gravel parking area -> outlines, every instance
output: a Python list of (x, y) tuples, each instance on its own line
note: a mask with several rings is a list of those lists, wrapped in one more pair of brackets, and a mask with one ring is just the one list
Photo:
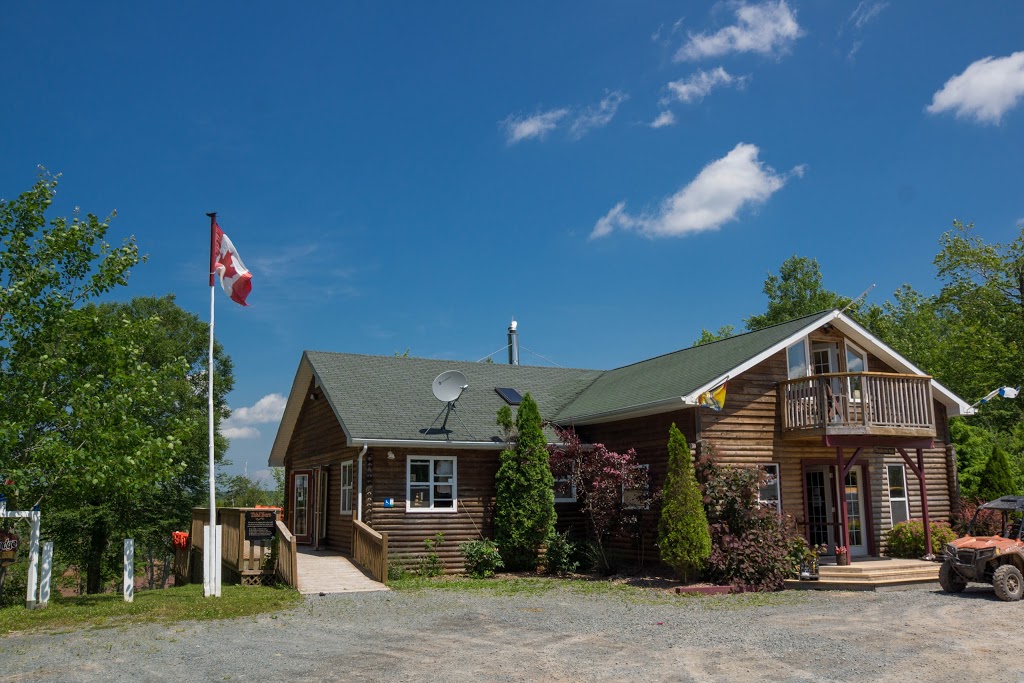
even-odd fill
[(13, 635), (0, 639), (0, 681), (173, 681), (183, 683), (194, 681), (697, 681), (920, 681), (955, 674), (956, 679), (1023, 681), (1019, 631), (1024, 603), (1002, 603), (981, 586), (950, 596), (932, 587), (881, 593), (801, 592), (709, 598), (671, 596), (661, 592), (629, 598), (614, 594), (584, 594), (560, 588), (541, 594), (503, 596), (484, 592), (429, 591), (369, 593), (308, 598), (301, 607), (285, 612), (241, 620), (83, 630), (54, 634)]

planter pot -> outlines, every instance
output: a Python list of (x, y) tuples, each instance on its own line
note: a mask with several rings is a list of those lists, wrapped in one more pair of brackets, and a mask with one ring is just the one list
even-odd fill
[(728, 586), (679, 586), (674, 589), (677, 594), (685, 594), (683, 593), (706, 595), (722, 595), (730, 593), (732, 587)]
[(841, 553), (836, 555), (836, 561), (838, 566), (848, 566), (850, 563), (850, 559), (848, 553)]
[(804, 561), (801, 564), (799, 576), (800, 580), (819, 580), (819, 561), (817, 557), (815, 557)]

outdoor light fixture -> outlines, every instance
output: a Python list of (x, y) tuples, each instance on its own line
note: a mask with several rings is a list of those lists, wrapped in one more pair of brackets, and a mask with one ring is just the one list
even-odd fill
[(1012, 399), (1017, 397), (1020, 389), (1006, 386), (994, 390), (978, 401), (971, 406), (973, 408), (985, 403), (998, 396), (1003, 398)]
[(392, 452), (394, 451), (389, 450), (387, 454), (387, 456), (389, 460), (394, 460), (395, 458), (395, 454)]

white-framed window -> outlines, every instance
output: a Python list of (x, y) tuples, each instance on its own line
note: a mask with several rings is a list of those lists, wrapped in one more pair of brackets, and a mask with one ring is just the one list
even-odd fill
[(340, 471), (341, 476), (340, 514), (351, 514), (353, 510), (353, 461), (349, 460), (341, 463)]
[(894, 525), (909, 519), (909, 510), (905, 471), (904, 464), (890, 464), (886, 466), (887, 473), (890, 507), (892, 523)]
[(457, 512), (457, 464), (455, 456), (411, 456), (407, 457), (407, 475), (406, 508), (407, 512), (426, 512), (430, 511)]
[(788, 376), (789, 379), (794, 379), (806, 377), (810, 374), (808, 370), (810, 365), (808, 354), (808, 347), (806, 337), (796, 342), (787, 348)]
[[(864, 351), (846, 339), (845, 344), (846, 366), (846, 371), (852, 373), (868, 372), (867, 359), (867, 355)], [(849, 395), (852, 401), (860, 401), (862, 398), (862, 377), (851, 377), (848, 379), (849, 385)]]
[(554, 499), (556, 503), (577, 502), (577, 493), (575, 483), (571, 476), (567, 475), (563, 476), (554, 476)]
[(627, 488), (624, 484), (622, 492), (622, 505), (624, 509), (649, 509), (650, 505), (650, 464), (636, 464), (632, 466), (636, 469), (645, 471), (647, 475), (644, 479), (643, 485), (639, 487), (633, 487)]
[(759, 503), (763, 505), (773, 507), (781, 514), (780, 466), (776, 463), (765, 463), (757, 466), (766, 474), (759, 489), (758, 498)]

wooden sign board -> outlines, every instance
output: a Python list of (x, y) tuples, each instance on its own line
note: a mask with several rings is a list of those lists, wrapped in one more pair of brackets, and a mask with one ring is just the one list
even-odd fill
[(0, 567), (5, 567), (14, 564), (17, 558), (17, 553), (20, 546), (20, 539), (18, 535), (12, 531), (0, 530)]
[(275, 510), (253, 510), (245, 512), (245, 540), (250, 541), (260, 541), (273, 539), (276, 533), (276, 526), (277, 514)]

